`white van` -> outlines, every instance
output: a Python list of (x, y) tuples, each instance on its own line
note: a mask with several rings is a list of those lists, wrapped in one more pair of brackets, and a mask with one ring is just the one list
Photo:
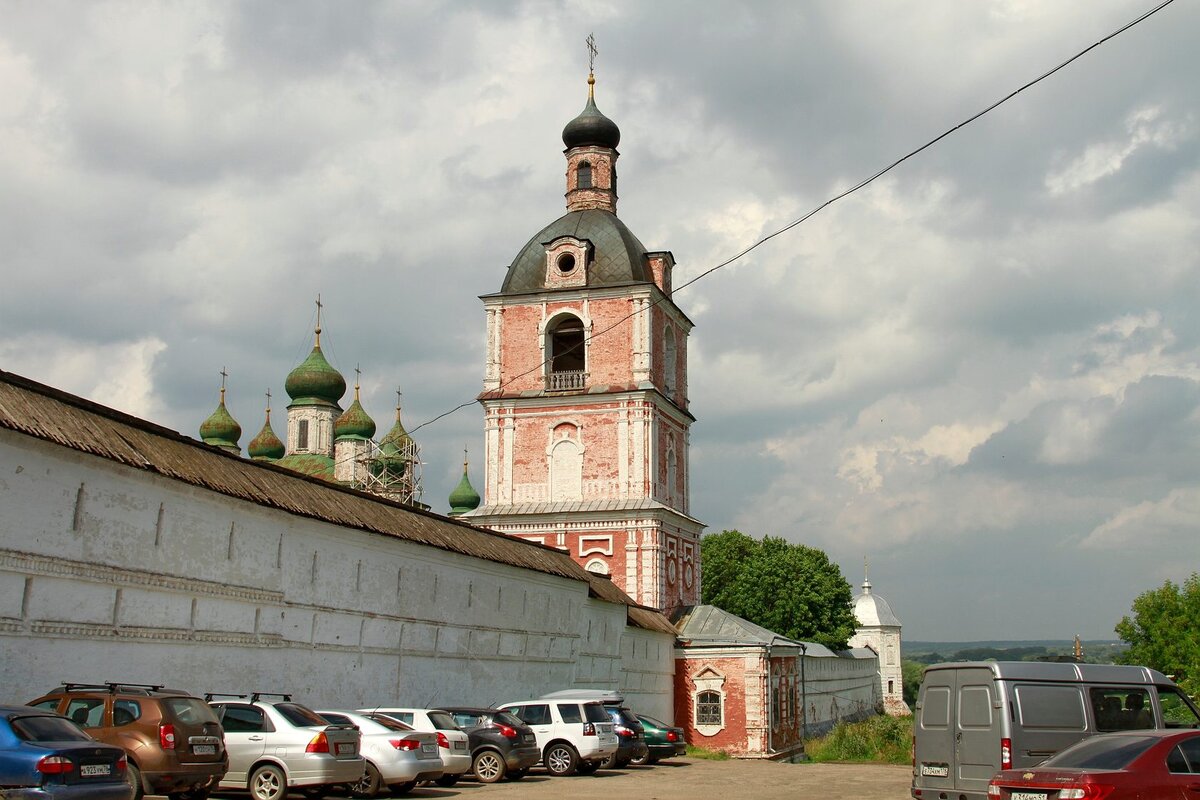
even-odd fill
[(514, 702), (497, 706), (502, 710), (514, 714), (533, 729), (542, 753), (542, 765), (554, 776), (594, 773), (604, 761), (617, 752), (618, 740), (608, 713), (601, 702), (558, 698), (545, 698), (538, 700)]
[(915, 709), (912, 796), (921, 800), (985, 800), (989, 780), (998, 770), (1033, 766), (1079, 740), (1098, 733), (1139, 728), (1200, 727), (1200, 712), (1169, 678), (1154, 670), (1142, 667), (1049, 662), (962, 662), (933, 665), (926, 669)]

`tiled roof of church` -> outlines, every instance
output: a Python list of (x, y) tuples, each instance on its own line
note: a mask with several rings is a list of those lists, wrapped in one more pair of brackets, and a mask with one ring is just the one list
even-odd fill
[(75, 450), (231, 497), (289, 513), (419, 543), (452, 552), (588, 583), (591, 596), (627, 606), (629, 623), (646, 629), (675, 633), (659, 612), (641, 607), (618, 588), (586, 571), (565, 552), (493, 532), (368, 494), (290, 472), (271, 463), (245, 460), (166, 428), (8, 372), (0, 371), (0, 427)]

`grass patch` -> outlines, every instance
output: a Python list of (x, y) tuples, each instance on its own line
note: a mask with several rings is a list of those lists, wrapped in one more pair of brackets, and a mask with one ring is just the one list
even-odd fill
[(912, 716), (894, 717), (881, 715), (856, 723), (840, 723), (826, 736), (805, 741), (805, 751), (809, 760), (816, 762), (869, 762), (893, 764), (907, 764), (911, 762)]
[(691, 758), (711, 760), (729, 760), (730, 756), (726, 752), (718, 750), (713, 750), (688, 744), (686, 755)]

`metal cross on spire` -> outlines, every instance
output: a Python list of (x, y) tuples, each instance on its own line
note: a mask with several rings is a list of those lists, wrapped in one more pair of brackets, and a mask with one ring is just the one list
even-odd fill
[(266, 391), (266, 398), (267, 402), (266, 411), (268, 418), (271, 410), (271, 398), (272, 396), (269, 387)]
[(316, 345), (320, 346), (321, 322), (321, 313), (323, 306), (320, 295), (319, 293), (316, 300), (317, 316), (315, 331), (316, 339)]
[(223, 366), (219, 374), (221, 375), (222, 379), (220, 393), (221, 402), (224, 403), (224, 398), (226, 390), (226, 378), (229, 377), (225, 367)]
[(589, 36), (585, 39), (589, 53), (589, 73), (593, 73), (595, 58), (598, 53), (595, 43), (594, 33), (589, 33)]

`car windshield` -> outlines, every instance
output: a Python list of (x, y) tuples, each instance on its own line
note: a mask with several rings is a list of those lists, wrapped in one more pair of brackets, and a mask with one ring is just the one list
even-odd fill
[(11, 724), (14, 734), (21, 740), (27, 742), (51, 742), (88, 741), (92, 738), (71, 721), (57, 716), (39, 716), (18, 717), (11, 720)]
[(586, 721), (591, 722), (611, 722), (610, 718), (604, 706), (599, 703), (588, 703), (584, 705)]
[(313, 711), (302, 705), (289, 703), (279, 703), (274, 706), (276, 711), (295, 727), (309, 727), (316, 726), (325, 727), (328, 723)]
[(367, 715), (367, 719), (383, 727), (393, 731), (410, 731), (414, 730), (412, 727), (392, 718), (382, 714)]
[(501, 724), (511, 726), (519, 726), (524, 724), (520, 719), (508, 712), (500, 711), (493, 714), (493, 721), (497, 724)]
[(162, 698), (161, 704), (178, 723), (187, 725), (192, 724), (217, 723), (218, 721), (211, 707), (198, 698), (184, 697)]
[(429, 711), (428, 716), (430, 721), (437, 730), (459, 730), (452, 717), (448, 713), (441, 711)]
[(1086, 739), (1050, 758), (1040, 766), (1046, 768), (1068, 768), (1110, 770), (1122, 770), (1159, 740), (1149, 736), (1105, 736), (1101, 735)]

